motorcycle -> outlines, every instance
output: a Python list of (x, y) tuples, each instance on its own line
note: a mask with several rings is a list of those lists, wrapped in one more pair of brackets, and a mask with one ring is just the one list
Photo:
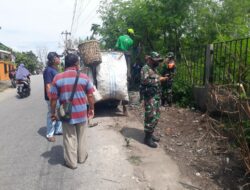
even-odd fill
[(26, 80), (18, 80), (16, 81), (17, 93), (18, 94), (20, 98), (28, 97), (30, 94), (31, 89), (30, 88), (30, 80), (28, 79)]

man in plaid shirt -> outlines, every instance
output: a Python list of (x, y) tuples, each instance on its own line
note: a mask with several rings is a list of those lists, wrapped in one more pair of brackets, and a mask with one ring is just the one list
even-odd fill
[[(67, 122), (62, 122), (63, 130), (63, 135), (64, 153), (65, 165), (72, 169), (77, 169), (77, 163), (84, 163), (86, 160), (88, 155), (86, 149), (86, 142), (85, 144), (86, 136), (85, 130), (88, 117), (94, 117), (94, 101), (93, 94), (94, 90), (93, 85), (87, 75), (80, 73), (75, 92), (72, 102), (72, 108), (71, 119)], [(65, 58), (65, 71), (56, 75), (53, 80), (51, 90), (51, 108), (52, 120), (58, 119), (55, 113), (56, 105), (56, 101), (59, 100), (60, 104), (65, 102), (70, 99), (70, 98), (75, 81), (77, 73), (79, 69), (79, 61), (78, 56), (72, 54), (68, 54)], [(87, 108), (87, 104), (90, 106)]]

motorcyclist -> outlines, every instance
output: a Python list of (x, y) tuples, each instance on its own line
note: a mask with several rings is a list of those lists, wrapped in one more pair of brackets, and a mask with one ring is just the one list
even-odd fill
[(171, 108), (172, 104), (172, 90), (173, 78), (176, 73), (176, 63), (175, 59), (174, 54), (173, 52), (168, 52), (165, 60), (163, 65), (160, 70), (161, 77), (162, 76), (168, 77), (168, 80), (164, 81), (161, 85), (162, 85), (161, 105), (164, 106), (166, 106), (166, 102)]
[(25, 82), (25, 87), (29, 87), (30, 77), (31, 74), (30, 73), (28, 70), (29, 69), (26, 69), (24, 64), (22, 63), (21, 63), (18, 68), (16, 72), (16, 80), (19, 81), (25, 81), (28, 83), (26, 84)]

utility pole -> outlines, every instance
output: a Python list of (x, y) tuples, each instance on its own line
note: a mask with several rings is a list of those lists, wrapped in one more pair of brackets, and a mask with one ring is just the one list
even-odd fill
[(65, 50), (69, 49), (68, 48), (68, 35), (72, 35), (71, 34), (69, 31), (68, 33), (66, 29), (65, 31), (60, 34), (65, 35)]

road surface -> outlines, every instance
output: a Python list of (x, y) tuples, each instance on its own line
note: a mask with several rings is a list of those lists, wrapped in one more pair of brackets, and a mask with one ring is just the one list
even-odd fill
[[(16, 89), (8, 89), (0, 93), (0, 181), (0, 190), (91, 190), (119, 190), (132, 189), (179, 190), (186, 189), (179, 183), (185, 179), (180, 173), (178, 167), (174, 161), (169, 158), (161, 148), (153, 149), (147, 147), (142, 143), (143, 135), (142, 124), (134, 118), (122, 116), (119, 112), (117, 113), (107, 110), (102, 112), (93, 120), (100, 124), (95, 127), (87, 129), (87, 141), (89, 157), (85, 164), (81, 165), (74, 171), (63, 166), (63, 155), (62, 136), (56, 136), (56, 142), (52, 143), (47, 141), (45, 137), (46, 131), (46, 126), (45, 128), (47, 108), (43, 96), (43, 84), (42, 75), (37, 75), (31, 77), (31, 96), (20, 100), (16, 95)], [(113, 128), (119, 125), (126, 129), (122, 134)], [(131, 138), (129, 147), (126, 146), (125, 136)], [(133, 140), (134, 133), (139, 133)]]

